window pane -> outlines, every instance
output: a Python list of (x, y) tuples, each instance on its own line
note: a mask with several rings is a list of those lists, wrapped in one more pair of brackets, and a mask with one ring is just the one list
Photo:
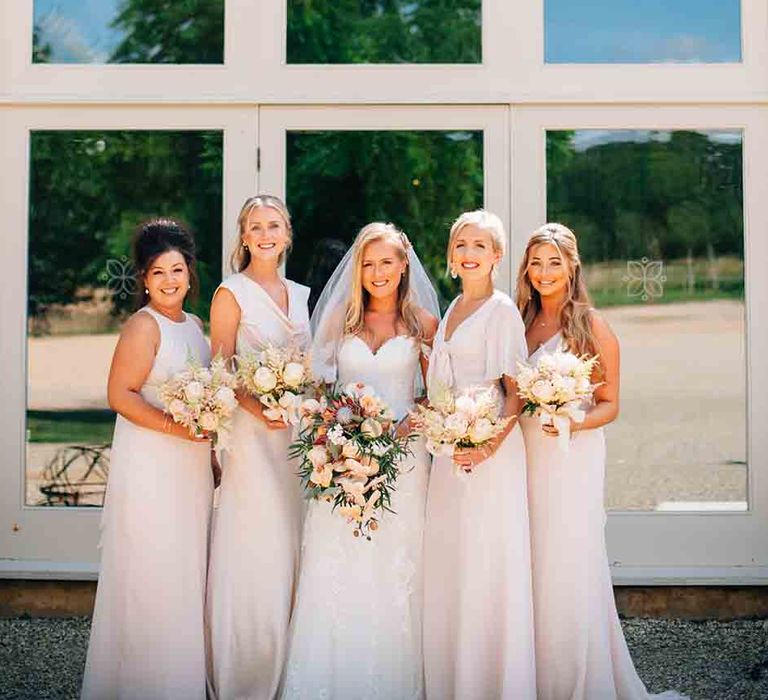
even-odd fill
[(372, 221), (390, 221), (406, 232), (432, 279), (444, 308), (454, 295), (458, 285), (445, 274), (445, 252), (449, 227), (460, 211), (476, 208), (483, 205), (483, 133), (479, 131), (326, 131), (322, 132), (289, 132), (287, 142), (287, 202), (292, 214), (295, 232), (293, 250), (288, 262), (288, 276), (311, 287), (313, 305), (328, 278), (362, 226)]
[(740, 0), (603, 0), (545, 0), (545, 63), (716, 63), (741, 61)]
[(224, 60), (224, 0), (188, 0), (159, 3), (148, 0), (34, 0), (33, 63), (50, 63), (101, 64), (108, 63), (193, 64), (222, 64)]
[(147, 218), (160, 215), (178, 218), (187, 223), (197, 238), (201, 299), (187, 307), (207, 320), (209, 299), (221, 276), (222, 132), (116, 131), (38, 131), (32, 133), (29, 226), (28, 301), (28, 383), (26, 500), (28, 505), (102, 505), (114, 419), (106, 401), (106, 384), (112, 354), (122, 321), (131, 313), (136, 284), (130, 259), (130, 242), (136, 226)]
[(682, 131), (581, 130), (547, 132), (548, 218), (569, 225), (578, 236), (587, 282), (595, 303), (620, 338), (622, 353), (621, 416), (608, 430), (607, 505), (613, 509), (688, 510), (695, 509), (745, 510), (747, 499), (746, 431), (746, 380), (742, 185), (742, 136), (740, 131)]
[(288, 19), (287, 30), (287, 62), (293, 64), (419, 63), (481, 63), (481, 0), (373, 0), (287, 0)]

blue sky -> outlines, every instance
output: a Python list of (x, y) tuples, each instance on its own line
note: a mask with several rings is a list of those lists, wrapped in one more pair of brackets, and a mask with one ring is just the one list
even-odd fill
[[(672, 134), (672, 130), (652, 130), (618, 129), (609, 130), (593, 129), (582, 129), (574, 132), (572, 143), (576, 151), (585, 151), (592, 147), (608, 143), (625, 142), (641, 143), (651, 141), (668, 142)], [(707, 130), (698, 132), (707, 136), (710, 141), (717, 143), (726, 143), (737, 144), (742, 142), (742, 132), (738, 130)]]
[(545, 60), (549, 63), (636, 63), (659, 62), (737, 62), (741, 60), (740, 34), (740, 0), (545, 0)]
[[(545, 0), (545, 61), (551, 63), (727, 62), (735, 62), (741, 59), (740, 36), (740, 0)], [(120, 39), (120, 34), (108, 28), (116, 13), (121, 0), (34, 0), (34, 22), (42, 28), (42, 39), (53, 46), (53, 60), (59, 62), (104, 62)]]
[(41, 40), (50, 44), (52, 48), (52, 61), (57, 62), (90, 63), (105, 62), (120, 40), (120, 33), (108, 28), (116, 15), (120, 0), (34, 0), (34, 23), (41, 28)]

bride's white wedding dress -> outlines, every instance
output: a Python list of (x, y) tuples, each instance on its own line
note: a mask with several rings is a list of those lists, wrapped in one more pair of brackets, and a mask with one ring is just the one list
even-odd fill
[[(305, 523), (300, 575), (283, 690), (284, 698), (383, 698), (402, 699), (423, 697), (422, 645), (421, 640), (422, 538), (429, 459), (421, 440), (411, 444), (413, 454), (403, 462), (391, 505), (396, 514), (385, 514), (370, 542), (353, 536), (353, 528), (324, 502), (311, 501)], [(414, 383), (419, 369), (419, 346), (413, 338), (400, 335), (390, 339), (374, 354), (360, 337), (348, 336), (340, 342), (336, 357), (340, 384), (360, 381), (370, 385), (400, 419), (414, 406)]]

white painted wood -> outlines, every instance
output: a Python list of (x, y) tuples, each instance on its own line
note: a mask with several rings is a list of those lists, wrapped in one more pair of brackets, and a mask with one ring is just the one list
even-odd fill
[(257, 112), (252, 109), (210, 107), (194, 109), (161, 107), (124, 109), (115, 107), (50, 109), (46, 107), (16, 108), (0, 107), (0, 152), (7, 174), (0, 181), (0, 196), (5, 218), (5, 233), (0, 238), (0, 254), (5, 270), (1, 281), (0, 332), (0, 384), (3, 388), (3, 400), (0, 404), (0, 420), (5, 427), (0, 433), (0, 560), (3, 564), (0, 574), (29, 571), (30, 561), (57, 572), (73, 563), (96, 564), (100, 508), (32, 507), (24, 505), (25, 461), (26, 351), (26, 314), (29, 142), (30, 131), (40, 129), (59, 130), (76, 129), (147, 130), (224, 130), (224, 193), (222, 234), (226, 248), (236, 236), (233, 223), (244, 199), (256, 189), (256, 168)]

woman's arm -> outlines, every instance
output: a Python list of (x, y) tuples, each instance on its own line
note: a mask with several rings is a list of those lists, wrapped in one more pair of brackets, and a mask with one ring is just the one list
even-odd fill
[[(228, 360), (235, 354), (237, 333), (241, 317), (241, 311), (240, 307), (231, 291), (224, 287), (220, 287), (216, 292), (211, 303), (210, 321), (211, 333), (211, 347), (213, 355), (220, 353), (222, 357)], [(287, 424), (282, 421), (271, 421), (264, 416), (262, 404), (254, 397), (238, 390), (237, 395), (238, 402), (243, 408), (273, 429), (282, 429), (287, 428)]]
[(160, 332), (156, 321), (148, 313), (137, 313), (127, 321), (122, 330), (113, 357), (108, 382), (108, 402), (112, 409), (136, 425), (153, 430), (193, 441), (206, 441), (208, 438), (194, 438), (186, 428), (174, 422), (169, 415), (145, 401), (140, 392), (152, 368), (160, 340)]

